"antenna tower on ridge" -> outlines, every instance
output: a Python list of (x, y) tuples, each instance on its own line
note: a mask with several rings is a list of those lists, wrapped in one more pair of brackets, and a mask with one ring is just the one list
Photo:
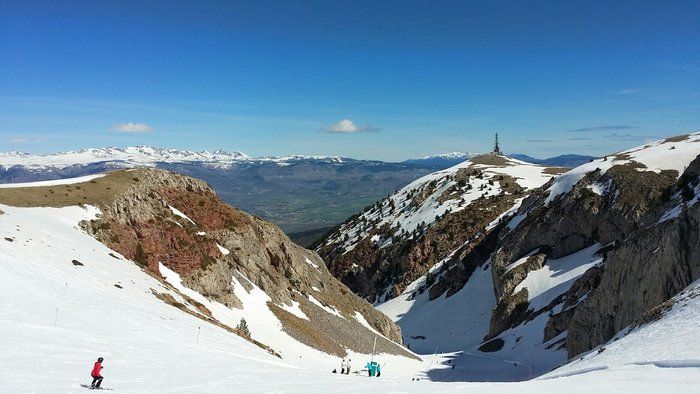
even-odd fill
[(495, 140), (494, 147), (492, 153), (494, 154), (501, 155), (502, 153), (501, 149), (500, 148), (498, 137), (498, 133), (496, 131), (495, 136)]

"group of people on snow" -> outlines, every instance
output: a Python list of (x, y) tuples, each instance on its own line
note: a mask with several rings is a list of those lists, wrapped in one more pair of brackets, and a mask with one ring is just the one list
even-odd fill
[[(379, 377), (381, 374), (381, 367), (379, 363), (375, 362), (367, 362), (367, 368), (368, 374), (371, 378), (372, 376)], [(341, 362), (341, 369), (340, 374), (344, 374), (349, 375), (351, 368), (351, 359), (347, 359), (343, 358)], [(337, 369), (333, 369), (332, 373), (337, 373)]]
[[(341, 362), (341, 369), (340, 374), (349, 374), (351, 366), (351, 359), (346, 360), (344, 357)], [(331, 372), (336, 373), (337, 373), (337, 371), (335, 369)]]

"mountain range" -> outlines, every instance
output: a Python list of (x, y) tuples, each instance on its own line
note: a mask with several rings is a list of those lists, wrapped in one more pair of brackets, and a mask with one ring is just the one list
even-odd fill
[(327, 156), (293, 156), (253, 158), (240, 152), (227, 152), (220, 150), (213, 152), (197, 152), (141, 146), (140, 147), (87, 149), (53, 154), (35, 155), (19, 152), (0, 153), (0, 183), (16, 183), (67, 178), (100, 173), (113, 169), (137, 167), (155, 167), (203, 179), (211, 184), (224, 201), (277, 224), (299, 244), (308, 245), (334, 226), (361, 208), (382, 198), (421, 176), (460, 163), (473, 155), (457, 152), (394, 163)]

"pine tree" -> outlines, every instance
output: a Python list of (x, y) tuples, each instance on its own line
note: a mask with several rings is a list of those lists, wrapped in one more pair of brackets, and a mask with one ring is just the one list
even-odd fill
[(251, 334), (248, 327), (246, 320), (242, 317), (239, 323), (236, 328), (239, 333), (243, 336), (247, 338), (250, 338)]

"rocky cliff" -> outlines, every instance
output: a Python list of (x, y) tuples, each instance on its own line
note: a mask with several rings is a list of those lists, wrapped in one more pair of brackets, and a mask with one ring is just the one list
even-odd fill
[[(544, 186), (523, 203), (512, 223), (502, 231), (497, 247), (491, 257), (494, 288), (497, 300), (487, 339), (495, 338), (505, 331), (544, 315), (548, 316), (543, 336), (543, 343), (559, 336), (560, 346), (565, 346), (571, 357), (605, 342), (644, 313), (672, 297), (700, 276), (698, 225), (700, 218), (697, 206), (700, 136), (696, 134), (665, 140), (588, 163)], [(555, 271), (560, 277), (571, 273), (571, 279), (555, 295), (545, 296), (534, 278), (546, 271)], [(555, 262), (576, 259), (576, 263), (562, 268)]]

